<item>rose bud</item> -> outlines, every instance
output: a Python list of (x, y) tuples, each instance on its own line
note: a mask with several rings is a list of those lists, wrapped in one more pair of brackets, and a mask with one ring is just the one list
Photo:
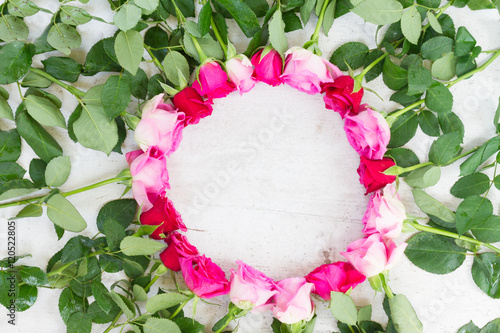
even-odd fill
[(363, 91), (362, 87), (357, 93), (353, 93), (354, 85), (354, 80), (349, 76), (340, 76), (332, 82), (322, 83), (321, 86), (321, 92), (325, 93), (324, 100), (326, 109), (327, 108), (339, 113), (343, 120), (346, 114), (353, 115), (358, 113), (361, 100), (363, 96)]
[(212, 114), (212, 107), (209, 102), (204, 100), (201, 96), (194, 88), (190, 87), (186, 87), (175, 95), (172, 99), (173, 104), (180, 111), (185, 114), (185, 118), (184, 123), (187, 125), (196, 124), (203, 118)]
[(227, 74), (216, 61), (211, 61), (203, 63), (199, 68), (199, 72), (197, 78), (193, 83), (192, 86), (202, 97), (206, 98), (210, 101), (215, 98), (219, 98), (227, 96), (230, 93), (235, 90), (235, 86), (229, 82)]
[(314, 284), (307, 282), (305, 278), (301, 277), (295, 277), (282, 280), (277, 283), (278, 291), (274, 298), (275, 305), (272, 310), (274, 316), (281, 322), (287, 324), (293, 324), (302, 321), (307, 321), (311, 320), (314, 314), (314, 304), (311, 299), (310, 293), (314, 288)]
[(193, 258), (200, 255), (197, 248), (190, 244), (185, 236), (176, 232), (172, 232), (165, 241), (169, 246), (160, 254), (160, 258), (165, 266), (173, 271), (177, 272), (181, 270), (179, 258)]
[(357, 170), (358, 174), (360, 177), (360, 182), (366, 189), (365, 195), (371, 192), (375, 191), (384, 187), (388, 184), (393, 183), (397, 176), (386, 175), (382, 172), (395, 165), (394, 161), (390, 158), (385, 158), (378, 160), (371, 160), (361, 156), (360, 159), (360, 165)]
[(253, 76), (254, 69), (252, 64), (248, 58), (244, 55), (239, 55), (228, 60), (225, 64), (229, 79), (236, 87), (239, 91), (240, 95), (251, 90), (255, 86), (256, 82), (255, 78)]
[(225, 277), (225, 274), (220, 267), (213, 263), (210, 258), (205, 257), (204, 255), (191, 258), (180, 258), (179, 260), (183, 277), (188, 288), (196, 295), (206, 299), (221, 295), (226, 295), (229, 291), (229, 283)]
[(282, 82), (281, 76), (283, 68), (283, 61), (279, 53), (276, 50), (272, 49), (262, 57), (263, 49), (254, 54), (251, 60), (251, 62), (255, 67), (253, 76), (259, 81), (266, 83), (272, 86), (279, 86)]

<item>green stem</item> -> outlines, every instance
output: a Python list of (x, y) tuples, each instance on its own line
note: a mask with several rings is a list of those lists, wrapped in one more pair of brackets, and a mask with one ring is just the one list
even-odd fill
[(155, 65), (160, 71), (162, 74), (164, 71), (162, 64), (159, 61), (154, 55), (150, 47), (146, 45), (144, 45), (144, 49), (145, 48), (152, 59)]
[(226, 60), (228, 60), (228, 52), (226, 44), (223, 40), (221, 35), (219, 31), (213, 18), (212, 16), (211, 18), (211, 25), (215, 35), (221, 46), (226, 57)]
[(312, 36), (311, 37), (311, 41), (317, 41), (319, 37), (319, 34), (327, 7), (329, 3), (329, 0), (324, 0), (323, 6), (322, 6), (320, 14), (318, 18), (318, 21), (316, 25), (315, 30)]
[(382, 280), (382, 286), (385, 292), (385, 293), (389, 299), (393, 298), (394, 296), (393, 292), (392, 291), (388, 285), (386, 281), (385, 276)]
[[(125, 181), (130, 179), (130, 177), (115, 177), (96, 183), (80, 188), (70, 191), (60, 193), (65, 197), (83, 192), (89, 190), (103, 186), (121, 181)], [(46, 197), (47, 194), (27, 199), (9, 202), (0, 205), (0, 209), (3, 208), (10, 207), (27, 204), (37, 201)]]
[(29, 69), (34, 73), (38, 74), (43, 77), (49, 80), (65, 89), (78, 98), (76, 99), (81, 99), (85, 94), (85, 92), (78, 89), (59, 80), (55, 78), (51, 75), (42, 70), (41, 69), (33, 67)]
[(464, 157), (474, 152), (481, 147), (477, 146), (470, 150), (455, 157), (448, 162), (447, 165), (451, 164)]
[(436, 14), (436, 18), (440, 18), (438, 17), (441, 16), (444, 12), (446, 10), (454, 3), (454, 0), (449, 1), (445, 6), (444, 6), (440, 8), (439, 13)]
[(214, 332), (215, 333), (221, 333), (229, 324), (235, 317), (234, 318), (234, 313), (240, 310), (240, 309), (235, 306), (236, 307), (231, 308), (226, 317), (226, 319), (223, 326), (221, 328)]
[(200, 64), (203, 64), (206, 59), (208, 58), (203, 51), (200, 45), (197, 40), (194, 36), (190, 35), (190, 36), (197, 51), (199, 55), (200, 60)]
[(477, 245), (486, 247), (490, 249), (499, 254), (500, 254), (500, 249), (490, 244), (482, 242), (473, 238), (467, 236), (459, 235), (455, 233), (444, 230), (439, 229), (428, 226), (422, 225), (416, 222), (404, 222), (407, 223), (416, 229), (422, 231), (436, 234), (448, 237), (465, 241)]
[(171, 320), (177, 316), (178, 314), (183, 308), (191, 299), (190, 297), (189, 299), (185, 300), (175, 311), (169, 318)]
[(371, 63), (371, 64), (364, 68), (364, 70), (359, 74), (355, 77), (359, 77), (363, 78), (368, 72), (369, 71), (377, 64), (381, 61), (387, 56), (388, 56), (388, 53), (384, 53), (384, 54)]
[(487, 67), (498, 57), (500, 56), (500, 50), (497, 50), (493, 55), (493, 56), (488, 59), (484, 64), (474, 70), (473, 70), (454, 80), (448, 83), (447, 87), (449, 88), (461, 81), (468, 78), (473, 75), (484, 70)]
[(396, 118), (420, 105), (424, 103), (424, 100), (420, 100), (398, 111), (390, 113), (387, 117), (391, 117)]

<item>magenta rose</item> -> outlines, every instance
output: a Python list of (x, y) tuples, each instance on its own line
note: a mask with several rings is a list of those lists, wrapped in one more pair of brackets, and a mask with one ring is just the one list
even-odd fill
[(384, 186), (383, 190), (378, 190), (372, 194), (365, 213), (362, 220), (365, 226), (363, 231), (367, 236), (376, 233), (380, 233), (384, 238), (394, 239), (398, 237), (401, 233), (404, 220), (406, 217), (405, 208), (403, 204), (400, 200), (395, 188), (391, 184)]
[(321, 86), (321, 93), (325, 93), (324, 100), (326, 109), (327, 108), (339, 113), (343, 120), (346, 114), (353, 115), (358, 113), (361, 100), (363, 96), (363, 91), (362, 87), (357, 93), (353, 93), (354, 85), (354, 81), (352, 77), (348, 76), (340, 76), (332, 82), (322, 83)]
[(230, 289), (229, 296), (232, 302), (239, 308), (245, 310), (250, 310), (253, 312), (263, 312), (272, 308), (272, 304), (269, 300), (277, 293), (276, 288), (276, 283), (261, 272), (246, 264), (241, 261), (236, 261), (239, 266), (238, 271), (231, 270), (230, 285)]
[(235, 90), (235, 86), (230, 81), (229, 83), (227, 74), (216, 61), (210, 61), (203, 64), (199, 67), (199, 72), (196, 79), (191, 86), (203, 97), (206, 98), (210, 101), (215, 98), (221, 98), (226, 96), (230, 93)]
[(199, 256), (199, 253), (196, 247), (189, 243), (189, 242), (185, 236), (177, 232), (172, 232), (165, 241), (167, 243), (168, 247), (160, 254), (160, 258), (165, 266), (171, 270), (176, 272), (181, 271), (181, 267), (179, 261), (180, 258), (193, 258)]
[(248, 58), (244, 55), (239, 55), (228, 60), (225, 64), (228, 76), (230, 80), (236, 87), (239, 91), (240, 95), (251, 90), (255, 86), (256, 82), (255, 78), (253, 76), (254, 69), (252, 64)]
[(390, 269), (395, 266), (403, 254), (407, 244), (403, 243), (398, 246), (390, 239), (384, 239), (381, 235), (377, 233), (353, 242), (348, 246), (346, 251), (341, 253), (354, 267), (357, 270), (368, 278), (369, 278)]
[(327, 60), (307, 50), (300, 47), (292, 47), (285, 53), (286, 57), (284, 70), (282, 76), (283, 82), (298, 90), (311, 94), (316, 94), (321, 92), (321, 83), (332, 82), (338, 77), (343, 75), (341, 71)]
[(177, 109), (185, 114), (185, 119), (184, 123), (187, 125), (193, 124), (197, 124), (201, 118), (203, 118), (212, 114), (212, 107), (209, 101), (205, 101), (198, 92), (194, 88), (190, 87), (186, 87), (175, 95), (171, 100)]
[(351, 264), (344, 262), (338, 262), (330, 264), (326, 264), (318, 267), (311, 272), (305, 277), (306, 281), (314, 284), (315, 286), (313, 293), (318, 295), (328, 302), (331, 298), (330, 294), (332, 291), (345, 293), (345, 292), (352, 288), (354, 288), (365, 280), (365, 276), (356, 270), (354, 268)]
[(126, 154), (126, 159), (130, 167), (130, 171), (132, 176), (132, 190), (134, 198), (138, 203), (140, 205), (143, 212), (147, 211), (153, 207), (153, 202), (156, 200), (157, 196), (162, 196), (165, 194), (165, 190), (171, 188), (168, 182), (169, 178), (166, 163), (165, 155), (154, 147), (144, 152), (141, 150), (133, 151)]
[(314, 288), (314, 284), (307, 282), (305, 278), (301, 277), (295, 277), (282, 280), (277, 283), (278, 291), (274, 298), (275, 305), (272, 309), (273, 315), (281, 322), (287, 324), (293, 324), (303, 320), (304, 321), (308, 321), (314, 316), (314, 304), (311, 298), (311, 293)]
[(387, 150), (387, 146), (390, 140), (390, 129), (388, 124), (384, 117), (380, 113), (373, 110), (365, 104), (360, 107), (360, 112), (356, 115), (346, 115), (345, 118), (344, 128), (348, 141), (360, 156), (374, 160), (378, 160), (382, 158)]
[(174, 152), (178, 147), (182, 138), (182, 133), (184, 117), (184, 113), (178, 111), (170, 104), (163, 103), (163, 94), (159, 94), (145, 104), (142, 111), (142, 116), (135, 130), (134, 137), (140, 148), (145, 151), (154, 146), (157, 147), (158, 151), (167, 156)]
[(159, 240), (165, 238), (166, 235), (171, 232), (177, 230), (187, 231), (186, 226), (185, 226), (179, 213), (175, 209), (171, 200), (162, 196), (158, 196), (151, 209), (141, 213), (140, 218), (141, 225), (158, 225), (157, 229), (150, 235), (151, 238)]
[(360, 165), (357, 170), (358, 174), (360, 177), (360, 182), (366, 189), (365, 195), (371, 192), (378, 190), (395, 181), (396, 176), (386, 175), (382, 172), (395, 165), (394, 161), (390, 158), (385, 158), (378, 160), (371, 160), (362, 156), (360, 158)]
[(262, 57), (263, 49), (254, 54), (250, 62), (254, 65), (254, 73), (253, 75), (258, 81), (266, 83), (272, 86), (278, 86), (283, 82), (281, 76), (283, 69), (283, 62), (282, 58), (276, 50), (272, 49)]
[(229, 291), (229, 283), (225, 277), (225, 274), (220, 267), (213, 263), (210, 258), (203, 255), (192, 258), (179, 258), (182, 274), (187, 287), (196, 295), (206, 299), (221, 295), (226, 295)]

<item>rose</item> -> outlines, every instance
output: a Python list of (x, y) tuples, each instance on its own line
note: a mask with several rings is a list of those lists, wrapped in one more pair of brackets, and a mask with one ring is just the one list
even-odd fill
[(245, 310), (250, 310), (253, 312), (262, 312), (270, 309), (272, 305), (269, 301), (273, 295), (277, 294), (276, 287), (276, 283), (261, 272), (246, 264), (241, 261), (236, 262), (239, 266), (237, 272), (231, 269), (230, 286), (230, 291), (229, 296), (232, 302), (239, 308)]
[(321, 83), (332, 82), (338, 77), (343, 75), (341, 71), (335, 66), (325, 59), (307, 50), (300, 47), (292, 47), (285, 53), (286, 57), (285, 66), (282, 76), (283, 82), (293, 87), (294, 88), (309, 94), (316, 94), (321, 92)]
[(203, 118), (212, 114), (212, 107), (209, 102), (204, 100), (201, 96), (194, 88), (190, 87), (186, 87), (175, 95), (172, 99), (173, 105), (181, 111), (185, 113), (185, 124), (197, 124), (201, 118)]
[(354, 267), (354, 268), (364, 275), (369, 278), (390, 269), (390, 268), (394, 267), (401, 257), (407, 244), (403, 243), (398, 246), (390, 239), (385, 239), (378, 233), (355, 241), (348, 246), (346, 251), (339, 254), (343, 255)]
[(403, 222), (406, 217), (404, 206), (400, 200), (395, 188), (389, 184), (382, 190), (378, 190), (373, 193), (368, 204), (367, 210), (364, 215), (362, 221), (365, 226), (363, 231), (367, 236), (375, 233), (379, 233), (386, 238), (393, 239), (397, 238), (401, 233)]
[(229, 283), (225, 277), (225, 275), (221, 268), (212, 262), (210, 258), (205, 257), (204, 255), (191, 258), (179, 258), (179, 260), (184, 280), (188, 288), (196, 295), (202, 298), (210, 298), (221, 295), (226, 295), (229, 291)]
[(134, 137), (140, 148), (144, 151), (155, 145), (159, 151), (167, 156), (176, 150), (182, 138), (182, 133), (184, 117), (184, 113), (178, 113), (174, 107), (170, 104), (162, 103), (163, 99), (163, 94), (159, 94), (146, 103), (142, 111), (142, 117), (135, 130)]
[(332, 82), (322, 83), (321, 86), (321, 93), (326, 93), (324, 97), (325, 107), (339, 113), (343, 120), (346, 114), (354, 115), (358, 113), (361, 100), (363, 96), (363, 91), (362, 87), (357, 93), (353, 93), (354, 81), (350, 76), (340, 76)]
[(252, 76), (254, 71), (253, 66), (249, 59), (244, 55), (239, 55), (228, 60), (225, 64), (228, 76), (230, 80), (236, 87), (239, 91), (240, 95), (251, 90), (255, 86), (256, 82), (255, 78)]
[(354, 268), (351, 264), (344, 262), (336, 262), (331, 264), (326, 264), (318, 267), (305, 276), (306, 281), (314, 284), (316, 288), (312, 291), (328, 302), (331, 298), (330, 293), (333, 291), (346, 293), (349, 289), (354, 288), (365, 280), (365, 276), (356, 270)]
[(210, 101), (214, 98), (219, 98), (227, 96), (230, 93), (235, 90), (235, 86), (231, 83), (227, 81), (228, 77), (226, 73), (216, 61), (210, 61), (203, 64), (199, 68), (199, 73), (196, 80), (193, 82), (192, 86), (201, 96), (206, 98)]
[(197, 248), (190, 244), (185, 236), (177, 232), (172, 232), (165, 241), (169, 246), (160, 254), (160, 258), (165, 266), (173, 271), (180, 271), (181, 269), (179, 261), (179, 258), (193, 258), (199, 255)]
[(373, 110), (365, 104), (360, 107), (360, 112), (356, 115), (346, 115), (345, 118), (344, 128), (348, 141), (360, 156), (375, 160), (381, 159), (387, 150), (387, 146), (390, 140), (390, 129), (385, 119), (380, 113)]
[(144, 225), (158, 225), (154, 232), (149, 236), (154, 239), (161, 239), (170, 232), (177, 230), (187, 231), (186, 227), (183, 222), (181, 217), (174, 207), (172, 201), (167, 198), (162, 196), (158, 196), (151, 209), (145, 212), (142, 212), (140, 216), (140, 222)]
[(357, 170), (358, 174), (360, 177), (360, 183), (364, 185), (366, 189), (365, 195), (371, 192), (375, 191), (384, 187), (388, 184), (392, 183), (396, 178), (395, 176), (387, 175), (383, 174), (384, 171), (391, 167), (395, 165), (394, 161), (390, 158), (384, 158), (380, 160), (371, 160), (362, 156), (360, 158), (360, 165)]
[(126, 159), (130, 167), (130, 171), (132, 176), (132, 189), (134, 198), (141, 207), (143, 212), (147, 211), (153, 207), (153, 203), (156, 199), (158, 195), (163, 197), (165, 190), (171, 188), (168, 182), (169, 178), (166, 166), (166, 159), (164, 155), (154, 147), (144, 152), (141, 150), (133, 151), (126, 154)]
[(250, 62), (254, 65), (254, 72), (253, 76), (259, 81), (264, 82), (272, 86), (279, 86), (282, 82), (281, 76), (283, 68), (283, 61), (279, 53), (276, 50), (272, 49), (263, 56), (262, 57), (263, 49), (254, 54)]
[(307, 282), (305, 278), (301, 277), (295, 277), (282, 280), (277, 283), (278, 291), (274, 298), (275, 305), (272, 310), (275, 317), (281, 322), (287, 324), (293, 324), (303, 320), (308, 321), (314, 316), (314, 304), (311, 299), (310, 295), (315, 285)]

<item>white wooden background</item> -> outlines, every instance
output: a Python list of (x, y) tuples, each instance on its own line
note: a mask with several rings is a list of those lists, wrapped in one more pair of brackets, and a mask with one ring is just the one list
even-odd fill
[[(168, 163), (172, 188), (169, 194), (189, 229), (188, 236), (192, 243), (226, 271), (236, 268), (235, 260), (242, 260), (277, 280), (294, 276), (303, 276), (319, 265), (345, 259), (338, 254), (352, 241), (362, 237), (361, 219), (368, 200), (357, 177), (358, 157), (345, 138), (340, 116), (324, 108), (321, 96), (310, 96), (286, 86), (272, 88), (262, 83), (241, 97), (236, 93), (215, 102), (213, 116), (185, 129), (183, 143)], [(405, 293), (417, 310), (426, 332), (453, 333), (470, 320), (481, 326), (500, 315), (499, 301), (491, 299), (475, 286), (470, 273), (473, 258), (469, 257), (457, 271), (444, 276), (429, 274), (415, 267), (405, 257), (390, 273), (390, 284), (395, 293)], [(495, 135), (492, 121), (500, 93), (500, 62), (496, 61), (487, 71), (452, 87), (455, 100), (453, 109), (465, 123), (464, 149), (469, 149)], [(64, 130), (50, 129), (67, 154), (71, 156), (72, 170), (69, 181), (61, 189), (69, 190), (112, 177), (127, 166), (123, 156), (113, 153), (108, 157), (102, 153), (85, 149), (71, 141)], [(32, 253), (21, 263), (45, 268), (47, 261), (73, 234), (68, 232), (61, 241), (57, 241), (51, 221), (43, 218), (20, 220), (17, 224), (17, 254)], [(0, 332), (66, 332), (58, 311), (58, 291), (40, 288), (38, 300), (32, 308), (17, 315), (17, 326), (7, 325), (6, 308), (0, 308)], [(349, 13), (335, 21), (329, 36), (320, 36), (320, 44), (326, 58), (337, 48), (347, 41), (360, 41), (373, 48), (376, 27)], [(494, 11), (482, 12), (451, 8), (449, 12), (458, 27), (464, 24), (484, 50), (500, 48), (498, 13)], [(111, 185), (69, 198), (90, 225), (83, 233), (90, 236), (96, 235), (95, 217), (103, 204), (120, 196), (124, 188), (119, 185)], [(89, 48), (98, 40), (113, 35), (113, 26), (93, 21), (79, 28), (85, 43), (70, 55), (82, 64)], [(366, 281), (351, 293), (358, 307), (372, 303), (374, 321), (387, 322), (381, 306), (382, 295), (373, 292)], [(458, 174), (458, 166), (444, 167), (442, 180), (427, 191), (455, 209), (459, 202), (448, 193)], [(379, 110), (392, 111), (398, 106), (388, 100), (391, 94), (380, 77), (366, 85), (382, 96), (383, 100), (368, 91), (363, 101)], [(226, 312), (228, 297), (211, 299), (221, 307), (199, 303), (196, 319), (210, 327)], [(240, 332), (270, 332), (271, 315), (249, 315), (240, 321)], [(317, 308), (318, 318), (315, 332), (326, 333), (336, 330), (335, 321), (324, 305)], [(424, 162), (432, 140), (420, 133), (408, 145)], [(303, 30), (288, 34), (289, 46), (302, 45), (312, 34), (316, 20), (312, 19)], [(91, 13), (111, 22), (112, 16), (106, 1), (100, 0), (82, 6)], [(49, 90), (63, 97), (63, 113), (67, 119), (77, 103), (70, 94), (53, 85)], [(0, 244), (7, 244), (7, 218), (15, 215), (20, 208), (0, 210)], [(50, 17), (38, 14), (35, 19), (26, 19), (30, 25), (30, 39), (34, 40)], [(230, 36), (238, 51), (244, 51), (248, 41), (234, 24), (230, 24)], [(402, 183), (400, 194), (410, 214), (423, 215), (414, 204), (408, 187)], [(81, 89), (105, 82), (107, 75), (102, 74), (82, 79)], [(27, 145), (23, 145), (23, 154), (19, 162), (26, 170), (34, 154)], [(124, 152), (137, 149), (130, 134), (124, 145)], [(57, 9), (57, 1), (36, 1), (42, 7)], [(166, 277), (153, 287), (172, 288), (172, 282)], [(11, 129), (15, 124), (7, 120), (0, 120), (1, 130)], [(500, 197), (494, 193), (492, 198), (497, 214)], [(94, 325), (94, 332), (102, 332), (108, 325)], [(107, 284), (119, 278), (114, 274), (103, 279)], [(6, 256), (6, 246), (0, 246), (0, 257)], [(13, 87), (9, 87), (13, 96), (18, 95)], [(36, 57), (35, 65), (40, 65), (41, 57)], [(397, 242), (403, 242), (409, 235), (404, 235)]]

